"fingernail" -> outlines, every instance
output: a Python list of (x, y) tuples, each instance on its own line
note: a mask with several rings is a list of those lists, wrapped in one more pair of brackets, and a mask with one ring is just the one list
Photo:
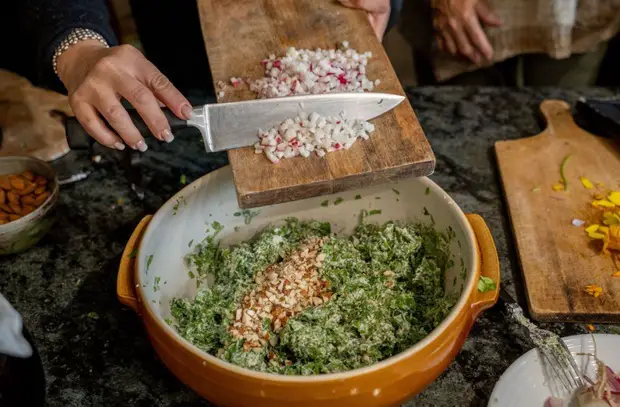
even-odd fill
[(144, 140), (140, 140), (140, 141), (136, 143), (135, 148), (139, 150), (141, 152), (145, 152), (148, 148), (148, 147)]
[(113, 144), (113, 146), (118, 150), (123, 151), (125, 148), (125, 144), (122, 143), (118, 141)]
[(191, 119), (192, 115), (192, 108), (190, 105), (186, 104), (181, 107), (181, 111), (183, 115), (187, 120)]
[(168, 143), (172, 142), (174, 140), (174, 136), (173, 135), (169, 129), (166, 129), (161, 132), (161, 138)]

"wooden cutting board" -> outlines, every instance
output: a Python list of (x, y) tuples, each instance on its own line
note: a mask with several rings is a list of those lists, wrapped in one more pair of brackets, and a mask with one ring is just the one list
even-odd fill
[[(404, 95), (403, 90), (385, 52), (371, 29), (365, 12), (346, 8), (335, 1), (295, 0), (198, 0), (202, 29), (214, 83), (223, 82), (230, 85), (230, 77), (263, 77), (263, 69), (259, 62), (271, 54), (284, 55), (288, 47), (333, 49), (345, 39), (359, 52), (372, 51), (373, 57), (369, 62), (367, 76), (372, 80), (381, 79), (375, 91)], [(435, 158), (409, 102), (404, 100), (397, 108), (375, 120), (376, 129), (368, 141), (359, 141), (349, 150), (331, 153), (322, 158), (317, 157), (285, 159), (275, 166), (261, 154), (255, 154), (253, 147), (229, 151), (228, 155), (233, 171), (239, 204), (243, 208), (248, 208), (324, 195), (357, 187), (398, 180), (406, 177), (430, 175), (434, 170)], [(225, 93), (218, 101), (233, 101), (255, 99), (256, 95), (244, 86), (237, 87), (227, 86)]]
[[(542, 103), (540, 108), (547, 122), (547, 130), (533, 137), (496, 143), (495, 148), (525, 283), (530, 312), (533, 318), (540, 321), (620, 322), (620, 278), (611, 276), (616, 270), (611, 257), (600, 255), (600, 247), (591, 241), (582, 227), (572, 226), (572, 219), (579, 219), (592, 222), (599, 218), (591, 204), (597, 189), (587, 190), (578, 179), (582, 176), (605, 185), (605, 189), (620, 190), (620, 146), (617, 142), (595, 136), (579, 128), (573, 120), (569, 105), (563, 101), (547, 100)], [(565, 167), (568, 191), (554, 191), (552, 186), (560, 181), (560, 165), (567, 155), (572, 155)], [(594, 298), (583, 290), (589, 284), (600, 286), (604, 291), (600, 297)]]

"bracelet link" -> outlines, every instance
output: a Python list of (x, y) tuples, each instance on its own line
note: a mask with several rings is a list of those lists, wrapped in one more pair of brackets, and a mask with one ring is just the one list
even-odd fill
[(83, 41), (88, 40), (96, 40), (100, 42), (107, 48), (110, 46), (102, 35), (94, 31), (88, 29), (80, 28), (76, 28), (64, 39), (60, 43), (53, 54), (52, 63), (54, 73), (58, 76), (57, 65), (57, 61), (60, 55), (70, 48), (71, 46)]

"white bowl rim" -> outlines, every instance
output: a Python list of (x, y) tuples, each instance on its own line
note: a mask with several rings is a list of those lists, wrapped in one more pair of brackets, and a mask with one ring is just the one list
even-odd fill
[(443, 195), (449, 210), (455, 212), (457, 219), (465, 233), (467, 239), (473, 243), (474, 250), (471, 254), (472, 262), (469, 267), (468, 278), (460, 297), (448, 316), (424, 338), (413, 345), (406, 350), (371, 365), (343, 372), (304, 376), (300, 375), (284, 375), (257, 371), (238, 366), (210, 354), (200, 349), (184, 338), (174, 329), (166, 323), (160, 314), (154, 310), (148, 301), (140, 301), (147, 295), (143, 294), (144, 287), (137, 282), (138, 273), (145, 265), (141, 254), (142, 242), (147, 240), (153, 231), (158, 219), (165, 216), (178, 199), (189, 196), (194, 190), (198, 190), (198, 184), (210, 179), (217, 173), (229, 169), (231, 165), (227, 165), (202, 176), (185, 187), (172, 197), (154, 214), (146, 228), (138, 247), (136, 264), (134, 272), (135, 286), (140, 292), (137, 296), (138, 306), (142, 305), (151, 316), (157, 325), (176, 340), (185, 349), (204, 360), (230, 372), (254, 379), (290, 383), (309, 383), (341, 381), (387, 367), (407, 358), (412, 354), (427, 346), (432, 342), (455, 321), (465, 308), (476, 286), (474, 270), (480, 267), (480, 252), (475, 249), (478, 244), (474, 231), (464, 213), (452, 198), (438, 185), (427, 177), (416, 178), (435, 194)]

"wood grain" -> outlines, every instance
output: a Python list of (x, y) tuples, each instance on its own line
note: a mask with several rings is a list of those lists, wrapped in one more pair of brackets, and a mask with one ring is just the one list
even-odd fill
[[(374, 35), (364, 12), (343, 7), (335, 1), (297, 0), (198, 0), (203, 34), (214, 81), (229, 83), (230, 77), (262, 77), (264, 72), (259, 62), (270, 54), (283, 55), (288, 47), (305, 48), (336, 48), (338, 43), (348, 39), (351, 47), (361, 52), (371, 51), (373, 55), (368, 67), (368, 78), (382, 80), (376, 91), (404, 95), (403, 90), (381, 45)], [(232, 150), (228, 153), (233, 172), (240, 207), (247, 208), (307, 198), (374, 184), (398, 180), (406, 177), (430, 175), (434, 170), (435, 158), (409, 102), (405, 101), (396, 108), (375, 120), (376, 130), (368, 141), (359, 141), (349, 150), (330, 153), (324, 159), (319, 157), (286, 159), (275, 165), (268, 161), (264, 155), (255, 154), (253, 148)], [(224, 97), (217, 101), (233, 101), (255, 99), (256, 95), (245, 87), (233, 88), (229, 86)]]
[[(584, 188), (578, 177), (584, 176), (592, 181), (603, 183), (607, 189), (619, 190), (620, 184), (620, 144), (595, 136), (579, 128), (572, 119), (569, 105), (561, 101), (544, 101), (540, 107), (547, 122), (547, 129), (539, 135), (524, 139), (498, 142), (495, 146), (499, 167), (525, 283), (530, 311), (535, 320), (546, 321), (620, 322), (620, 278), (610, 277), (616, 269), (611, 258), (600, 254), (600, 246), (593, 244), (584, 231), (584, 227), (575, 227), (570, 223), (575, 218), (594, 223), (598, 218), (596, 210), (590, 206), (594, 194), (603, 192)], [(566, 166), (568, 191), (553, 191), (552, 186), (560, 181), (560, 164), (568, 154), (572, 155)], [(605, 293), (597, 299), (585, 293), (584, 288), (588, 283), (603, 287)]]

